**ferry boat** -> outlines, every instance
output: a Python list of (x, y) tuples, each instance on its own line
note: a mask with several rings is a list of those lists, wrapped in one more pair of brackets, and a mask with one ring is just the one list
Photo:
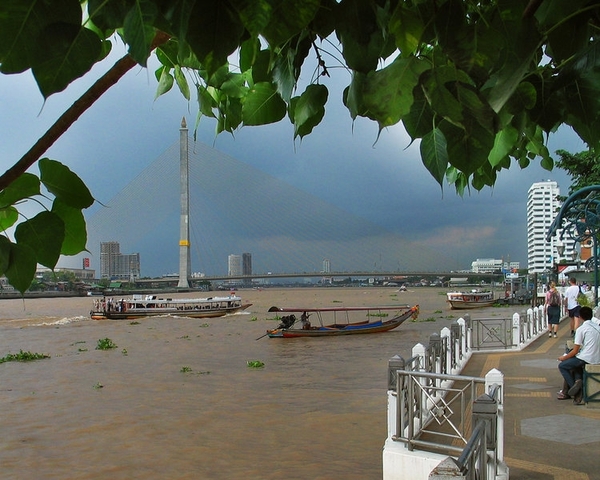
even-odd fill
[(474, 290), (470, 292), (447, 292), (447, 300), (450, 304), (452, 309), (470, 309), (487, 307), (492, 306), (495, 302), (493, 291), (484, 291)]
[(201, 298), (160, 298), (154, 295), (134, 295), (129, 298), (116, 298), (112, 297), (95, 300), (90, 314), (91, 318), (96, 320), (109, 319), (115, 319), (119, 320), (143, 318), (153, 316), (169, 316), (199, 318), (219, 317), (244, 310), (252, 305), (248, 303), (243, 303), (241, 298), (235, 295)]

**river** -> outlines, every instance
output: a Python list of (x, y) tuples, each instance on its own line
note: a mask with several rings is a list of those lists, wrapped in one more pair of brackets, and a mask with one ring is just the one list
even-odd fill
[[(29, 362), (7, 362), (0, 364), (0, 405), (1, 409), (0, 478), (87, 479), (380, 479), (382, 475), (381, 456), (387, 430), (386, 417), (387, 362), (396, 353), (409, 358), (411, 347), (460, 317), (447, 309), (442, 290), (422, 288), (406, 293), (382, 288), (306, 288), (250, 290), (239, 293), (254, 305), (246, 312), (216, 319), (154, 318), (131, 321), (90, 321), (91, 298), (4, 300), (0, 302), (0, 358), (23, 351), (46, 354), (51, 358)], [(269, 306), (377, 305), (386, 303), (421, 303), (421, 321), (404, 323), (400, 328), (383, 334), (311, 339), (256, 339), (278, 324), (267, 311)], [(109, 350), (97, 350), (99, 341), (109, 339), (116, 347)], [(249, 368), (248, 361), (263, 361), (264, 368)]]

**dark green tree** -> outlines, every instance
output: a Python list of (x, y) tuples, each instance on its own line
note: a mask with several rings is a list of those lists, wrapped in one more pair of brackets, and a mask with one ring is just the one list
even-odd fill
[(558, 150), (556, 153), (559, 157), (556, 163), (557, 167), (566, 171), (569, 175), (571, 179), (571, 184), (569, 188), (569, 195), (585, 187), (593, 185), (600, 185), (600, 158), (596, 152), (592, 150), (572, 154), (563, 150)]
[[(56, 124), (20, 159), (0, 177), (0, 229), (15, 228), (14, 237), (0, 235), (0, 269), (21, 292), (31, 283), (37, 262), (53, 269), (60, 255), (73, 255), (85, 249), (86, 236), (82, 210), (93, 204), (94, 198), (78, 176), (55, 160), (43, 158), (45, 152), (87, 108), (136, 64), (144, 66), (154, 51), (161, 65), (155, 73), (158, 96), (176, 86), (185, 97), (198, 103), (198, 116), (214, 117), (217, 133), (286, 120), (294, 124), (294, 139), (309, 135), (322, 119), (329, 99), (328, 79), (334, 68), (341, 67), (348, 71), (348, 82), (341, 99), (353, 119), (362, 116), (377, 122), (380, 129), (401, 122), (413, 140), (419, 141), (423, 164), (441, 186), (448, 181), (461, 196), (469, 187), (477, 190), (494, 185), (498, 172), (514, 163), (525, 169), (534, 159), (549, 171), (554, 165), (545, 143), (548, 135), (562, 125), (568, 125), (592, 148), (600, 144), (600, 55), (596, 55), (600, 2), (591, 0), (371, 0), (1, 0), (0, 5), (0, 73), (13, 75), (30, 69), (44, 99), (63, 90), (105, 58), (117, 36), (128, 46), (128, 55), (121, 59), (57, 120)], [(21, 222), (16, 205), (28, 199), (51, 201), (39, 215)], [(38, 161), (40, 175), (25, 172)], [(308, 85), (298, 82), (304, 71)]]

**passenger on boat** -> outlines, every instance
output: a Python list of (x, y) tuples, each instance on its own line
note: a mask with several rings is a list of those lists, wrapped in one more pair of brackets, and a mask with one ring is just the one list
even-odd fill
[(307, 312), (303, 312), (301, 316), (302, 329), (304, 330), (308, 330), (311, 328), (311, 324), (309, 320), (308, 319), (310, 315), (311, 314), (307, 314)]

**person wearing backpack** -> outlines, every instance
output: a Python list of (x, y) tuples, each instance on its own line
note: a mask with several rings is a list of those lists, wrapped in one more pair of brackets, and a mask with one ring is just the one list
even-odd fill
[(545, 297), (545, 309), (547, 318), (549, 337), (557, 338), (558, 326), (560, 321), (562, 298), (560, 292), (557, 290), (555, 282), (551, 282)]

